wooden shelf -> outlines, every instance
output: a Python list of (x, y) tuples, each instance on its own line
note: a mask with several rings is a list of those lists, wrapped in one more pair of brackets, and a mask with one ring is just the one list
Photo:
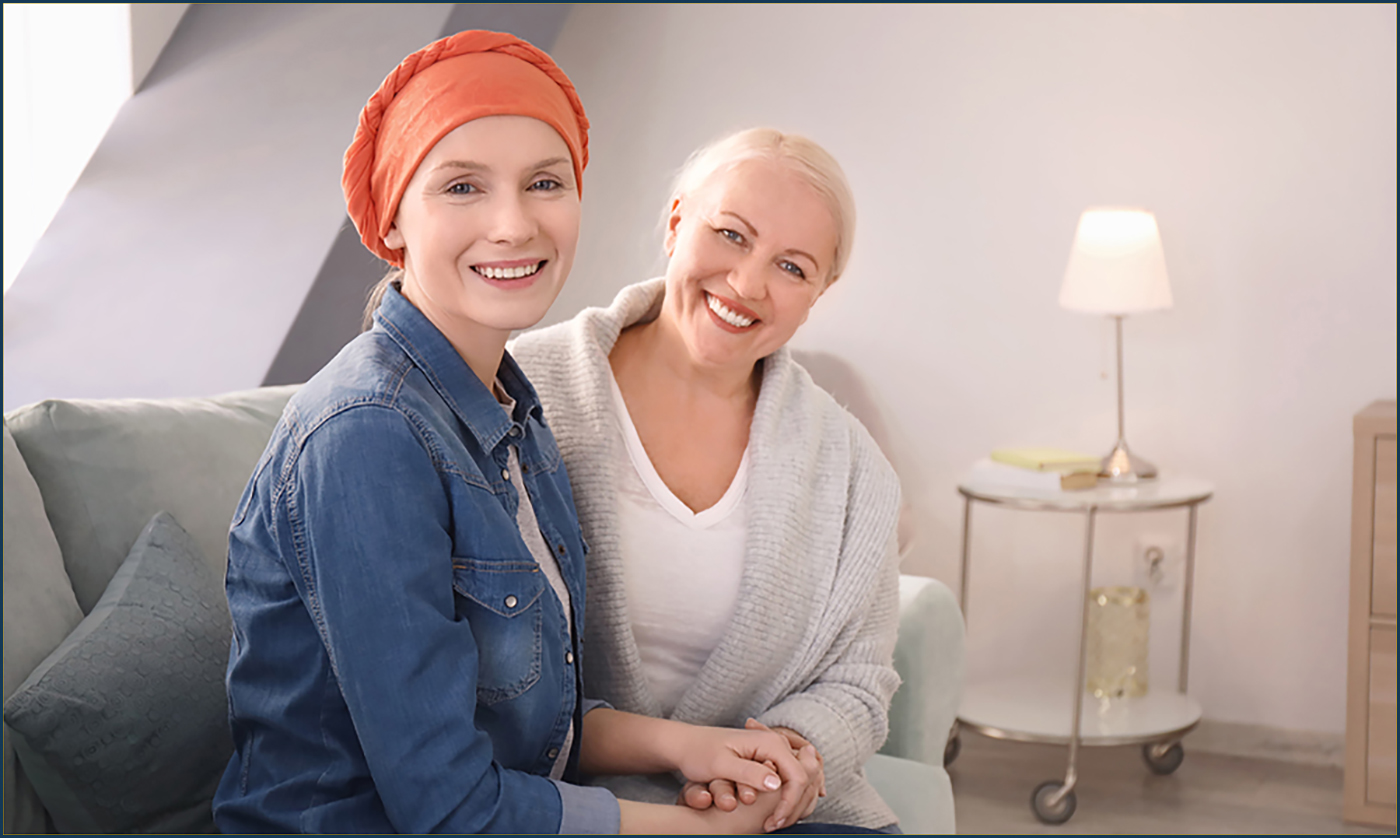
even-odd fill
[(1396, 402), (1375, 402), (1354, 417), (1353, 513), (1348, 644), (1347, 728), (1343, 816), (1349, 821), (1393, 827), (1397, 825), (1397, 677), (1396, 598), (1397, 533)]

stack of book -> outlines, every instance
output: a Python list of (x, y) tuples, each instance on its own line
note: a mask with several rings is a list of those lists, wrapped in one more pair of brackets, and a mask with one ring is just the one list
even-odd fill
[(973, 467), (969, 477), (970, 482), (1049, 491), (1090, 489), (1096, 485), (1100, 468), (1100, 457), (1054, 448), (1004, 448), (992, 451), (990, 458), (978, 461)]

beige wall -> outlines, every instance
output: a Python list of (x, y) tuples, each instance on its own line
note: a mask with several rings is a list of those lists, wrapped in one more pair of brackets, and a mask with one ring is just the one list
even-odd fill
[(186, 3), (130, 3), (132, 84), (133, 91), (138, 90), (171, 37), (190, 4)]
[[(997, 445), (1043, 443), (1097, 451), (1109, 447), (1115, 431), (1111, 330), (1101, 320), (1058, 310), (1056, 297), (1078, 213), (1092, 204), (1139, 204), (1158, 213), (1177, 307), (1126, 323), (1128, 438), (1166, 471), (1210, 478), (1218, 494), (1202, 513), (1191, 686), (1210, 718), (1329, 732), (1343, 730), (1351, 413), (1377, 397), (1394, 397), (1396, 377), (1396, 24), (1395, 6), (1069, 6), (781, 6), (578, 6), (553, 51), (578, 86), (594, 125), (580, 259), (552, 321), (660, 269), (657, 218), (669, 175), (695, 145), (730, 129), (765, 123), (810, 134), (843, 160), (858, 195), (861, 225), (850, 269), (795, 339), (799, 348), (827, 354), (869, 392), (879, 415), (868, 413), (903, 477), (918, 536), (905, 567), (955, 583), (962, 509), (954, 487), (965, 467)], [(989, 512), (979, 517), (971, 610), (972, 676), (1070, 668), (1079, 525), (1075, 520)], [(1180, 569), (1184, 515), (1108, 520), (1101, 539), (1102, 582), (1133, 581), (1131, 555), (1145, 537), (1161, 542)], [(1154, 682), (1171, 684), (1180, 583), (1154, 590)]]

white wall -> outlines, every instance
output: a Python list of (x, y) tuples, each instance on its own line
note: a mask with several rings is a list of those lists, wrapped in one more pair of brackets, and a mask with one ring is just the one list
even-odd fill
[(131, 3), (130, 8), (131, 52), (131, 86), (133, 91), (139, 89), (171, 37), (190, 4), (186, 3)]
[(455, 4), (194, 4), (136, 93), (126, 101), (4, 299), (4, 409), (46, 398), (159, 397), (227, 392), (261, 384), (346, 219), (340, 184), (341, 160), (366, 97), (403, 56), (440, 36)]
[[(1104, 321), (1058, 310), (1056, 297), (1078, 213), (1090, 204), (1138, 204), (1157, 212), (1177, 304), (1171, 311), (1130, 319), (1126, 324), (1128, 440), (1167, 472), (1211, 478), (1218, 494), (1202, 511), (1191, 678), (1208, 718), (1329, 732), (1343, 730), (1350, 486), (1350, 415), (1373, 399), (1396, 395), (1396, 7), (1296, 6), (780, 6), (579, 6), (553, 52), (577, 84), (593, 124), (583, 243), (574, 276), (550, 317), (558, 320), (661, 268), (656, 222), (671, 173), (693, 147), (729, 129), (765, 123), (810, 134), (842, 160), (857, 192), (861, 226), (850, 267), (794, 341), (850, 365), (878, 404), (877, 424), (906, 485), (919, 540), (905, 567), (956, 583), (962, 508), (954, 487), (965, 467), (997, 445), (1040, 443), (1106, 451), (1115, 433), (1111, 330)], [(1068, 673), (1081, 524), (1074, 519), (978, 510), (969, 657), (975, 678), (1029, 669)], [(1184, 513), (1107, 520), (1098, 582), (1130, 581), (1139, 531), (1164, 543), (1178, 565), (1184, 540)], [(1171, 686), (1180, 583), (1154, 591), (1154, 683)]]
[(132, 93), (129, 4), (5, 3), (4, 8), (4, 291), (8, 290), (101, 141), (118, 110)]

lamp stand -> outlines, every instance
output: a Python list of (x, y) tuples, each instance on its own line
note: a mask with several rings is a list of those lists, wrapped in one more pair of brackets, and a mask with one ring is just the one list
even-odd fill
[(1124, 315), (1112, 315), (1115, 321), (1117, 364), (1117, 383), (1118, 437), (1114, 449), (1101, 461), (1100, 477), (1116, 482), (1132, 482), (1157, 478), (1158, 473), (1157, 468), (1147, 461), (1131, 453), (1125, 438), (1124, 423), (1122, 324)]

